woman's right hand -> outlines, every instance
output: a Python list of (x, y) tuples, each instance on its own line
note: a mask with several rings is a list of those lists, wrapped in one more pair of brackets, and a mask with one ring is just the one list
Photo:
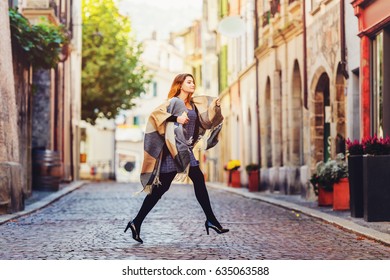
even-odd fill
[(182, 115), (177, 117), (177, 122), (184, 125), (185, 123), (186, 125), (189, 121), (189, 119), (186, 113), (187, 112), (183, 112), (183, 114)]

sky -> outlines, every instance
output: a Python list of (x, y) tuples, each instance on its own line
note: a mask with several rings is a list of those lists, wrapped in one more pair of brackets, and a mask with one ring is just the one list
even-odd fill
[(156, 30), (158, 39), (169, 39), (169, 32), (180, 31), (191, 25), (193, 20), (201, 18), (202, 10), (202, 0), (118, 0), (119, 8), (122, 13), (130, 17), (132, 27), (137, 40), (142, 41), (143, 39), (150, 38), (153, 31)]

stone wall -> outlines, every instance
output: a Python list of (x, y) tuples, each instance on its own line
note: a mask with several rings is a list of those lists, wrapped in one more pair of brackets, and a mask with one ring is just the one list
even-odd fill
[(13, 69), (9, 22), (8, 9), (8, 1), (0, 1), (0, 52), (1, 56), (0, 69), (0, 213), (8, 213), (18, 211), (24, 209), (23, 200), (23, 180), (21, 179), (23, 171), (19, 162), (19, 143), (17, 121), (18, 116), (15, 98), (14, 78)]
[(22, 61), (17, 54), (14, 54), (13, 59), (15, 86), (16, 103), (18, 112), (18, 117), (17, 121), (18, 125), (19, 143), (19, 159), (24, 171), (24, 176), (23, 180), (24, 184), (24, 193), (27, 198), (32, 194), (31, 181), (31, 135), (32, 131), (31, 122), (31, 94), (30, 73), (29, 66)]
[(34, 88), (33, 92), (32, 117), (32, 148), (42, 148), (51, 149), (51, 140), (50, 136), (52, 120), (51, 119), (51, 100), (51, 88), (50, 84), (51, 80), (50, 70), (34, 70), (33, 80)]

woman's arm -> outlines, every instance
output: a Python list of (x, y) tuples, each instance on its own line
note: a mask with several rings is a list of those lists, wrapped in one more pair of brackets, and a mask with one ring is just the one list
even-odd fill
[(189, 119), (185, 113), (182, 114), (184, 115), (178, 116), (171, 115), (168, 119), (167, 117), (166, 121), (169, 122), (177, 122), (181, 124), (185, 124), (188, 123)]
[(179, 117), (172, 115), (170, 117), (165, 120), (168, 122), (177, 122), (177, 118)]

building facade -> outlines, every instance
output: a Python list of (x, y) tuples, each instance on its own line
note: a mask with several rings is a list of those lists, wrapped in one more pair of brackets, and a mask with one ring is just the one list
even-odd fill
[[(11, 212), (23, 209), (23, 201), (32, 194), (34, 174), (32, 167), (35, 163), (32, 156), (35, 150), (46, 150), (58, 153), (59, 157), (58, 163), (61, 167), (56, 175), (63, 181), (70, 181), (78, 178), (79, 151), (79, 129), (81, 98), (81, 2), (68, 0), (63, 1), (31, 0), (18, 1), (14, 0), (2, 1), (2, 12), (6, 12), (3, 18), (9, 23), (8, 8), (18, 8), (18, 12), (28, 19), (31, 24), (37, 23), (43, 17), (53, 24), (57, 25), (62, 24), (66, 28), (71, 42), (64, 47), (60, 55), (60, 61), (56, 67), (49, 70), (43, 70), (27, 64), (14, 48), (12, 55), (2, 52), (1, 62), (11, 59), (13, 63), (7, 69), (8, 73), (13, 71), (13, 77), (8, 74), (9, 81), (14, 88), (16, 99), (10, 97), (7, 102), (16, 102), (16, 115), (9, 120), (14, 121), (15, 116), (17, 123), (12, 130), (17, 128), (13, 145), (18, 145), (13, 150), (14, 155), (18, 149), (18, 153), (13, 160), (9, 159), (8, 162), (19, 162), (15, 166), (20, 165), (19, 179), (22, 187), (20, 207), (9, 207), (9, 201), (5, 198), (0, 204), (5, 205), (3, 212)], [(7, 175), (8, 192), (17, 194), (19, 189), (18, 184), (9, 183), (9, 176)], [(9, 42), (10, 34), (4, 34), (5, 42)], [(1, 26), (9, 29), (8, 24)], [(10, 109), (15, 105), (9, 104)]]
[[(224, 127), (221, 136), (221, 164), (219, 170), (221, 174), (225, 173), (222, 166), (230, 160), (237, 159), (241, 161), (241, 184), (244, 188), (247, 183), (247, 175), (244, 171), (245, 166), (251, 163), (259, 163), (261, 167), (260, 189), (278, 190), (286, 194), (300, 194), (306, 197), (312, 197), (308, 180), (317, 163), (333, 158), (339, 153), (345, 153), (345, 139), (354, 137), (361, 126), (358, 118), (355, 104), (360, 102), (358, 96), (359, 66), (357, 62), (360, 54), (353, 46), (356, 41), (356, 21), (350, 21), (351, 10), (345, 1), (333, 0), (254, 0), (212, 0), (204, 2), (204, 19), (209, 33), (217, 33), (216, 52), (218, 59), (219, 93), (222, 103), (225, 118)], [(246, 28), (245, 33), (236, 38), (220, 35), (217, 26), (224, 17), (237, 15), (244, 21)], [(348, 117), (354, 120), (348, 124)]]
[(390, 113), (384, 108), (388, 108), (390, 104), (390, 85), (389, 81), (390, 73), (389, 62), (390, 34), (390, 2), (383, 0), (372, 1), (362, 0), (350, 1), (354, 9), (354, 13), (358, 20), (358, 34), (360, 38), (360, 111), (360, 137), (364, 137), (375, 134), (379, 136), (386, 136), (390, 135)]

